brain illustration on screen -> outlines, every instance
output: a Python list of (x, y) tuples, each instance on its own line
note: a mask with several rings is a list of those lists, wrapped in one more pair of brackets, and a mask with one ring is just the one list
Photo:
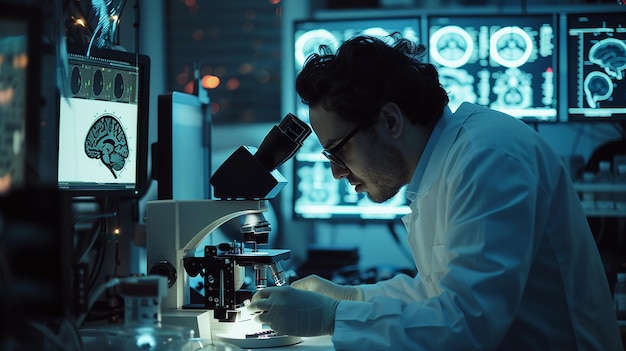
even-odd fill
[(118, 120), (113, 115), (105, 114), (98, 118), (89, 129), (85, 141), (85, 152), (88, 157), (94, 159), (99, 159), (111, 172), (114, 178), (118, 178), (116, 172), (122, 170), (129, 155), (129, 149), (127, 139), (122, 126)]

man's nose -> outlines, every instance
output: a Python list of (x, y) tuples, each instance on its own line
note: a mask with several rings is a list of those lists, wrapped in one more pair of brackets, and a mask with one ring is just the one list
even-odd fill
[(332, 162), (330, 164), (332, 174), (335, 179), (340, 179), (348, 176), (350, 172), (348, 168), (346, 167), (344, 168)]

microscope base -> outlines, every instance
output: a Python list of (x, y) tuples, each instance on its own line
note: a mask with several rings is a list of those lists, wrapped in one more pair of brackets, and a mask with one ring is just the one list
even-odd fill
[(240, 348), (245, 349), (268, 348), (281, 347), (293, 345), (303, 342), (301, 337), (286, 335), (281, 335), (266, 337), (248, 338), (226, 334), (218, 334), (215, 335), (216, 340), (232, 344)]
[(161, 321), (163, 325), (182, 326), (193, 330), (195, 336), (204, 339), (211, 339), (211, 326), (213, 323), (213, 312), (209, 310), (167, 310), (161, 312)]

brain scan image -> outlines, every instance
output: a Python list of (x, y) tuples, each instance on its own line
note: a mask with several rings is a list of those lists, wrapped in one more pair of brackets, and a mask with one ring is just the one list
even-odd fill
[(567, 21), (568, 26), (567, 31), (567, 94), (568, 98), (567, 113), (567, 119), (573, 121), (626, 121), (626, 81), (624, 72), (626, 68), (626, 30), (623, 13), (590, 13), (588, 14), (573, 14), (568, 16)]
[(463, 28), (456, 26), (446, 26), (435, 31), (430, 38), (430, 54), (433, 59), (440, 64), (447, 67), (456, 68), (460, 67), (467, 63), (472, 55), (474, 48), (474, 43), (471, 37)]
[(557, 108), (554, 97), (557, 89), (557, 78), (551, 73), (557, 64), (555, 28), (558, 24), (558, 18), (548, 15), (485, 15), (459, 14), (454, 16), (430, 16), (428, 21), (429, 39), (429, 60), (437, 67), (442, 84), (448, 93), (450, 100), (449, 106), (454, 111), (464, 102), (469, 102), (492, 108), (528, 122), (557, 122)]
[(64, 118), (59, 120), (58, 171), (58, 179), (65, 184), (65, 182), (126, 184), (133, 181), (136, 175), (135, 167), (137, 160), (137, 138), (136, 133), (138, 126), (136, 117), (136, 105), (132, 104), (79, 98), (65, 98), (60, 100), (60, 112)]
[(524, 72), (516, 68), (508, 68), (503, 72), (497, 73), (493, 91), (497, 97), (495, 101), (491, 106), (495, 108), (500, 107), (506, 107), (527, 108), (532, 106), (532, 75)]
[(102, 93), (104, 89), (104, 77), (102, 71), (103, 70), (97, 70), (94, 72), (93, 79), (93, 85), (92, 87), (94, 96), (100, 96)]
[(465, 101), (474, 103), (477, 102), (477, 95), (474, 89), (474, 77), (464, 70), (445, 67), (441, 67), (439, 70), (439, 75), (441, 84), (448, 93), (449, 99), (449, 106), (454, 111), (459, 107), (461, 103)]
[(74, 95), (78, 94), (83, 84), (82, 73), (79, 67), (73, 67), (70, 78), (70, 85), (71, 93)]
[(302, 167), (297, 170), (297, 175), (302, 181), (298, 183), (298, 190), (303, 194), (297, 201), (302, 205), (335, 205), (340, 202), (338, 190), (340, 182), (333, 180), (331, 171), (324, 164), (324, 162), (314, 162), (308, 167)]
[(624, 75), (623, 71), (626, 67), (626, 45), (623, 41), (613, 38), (609, 38), (602, 40), (593, 45), (589, 51), (589, 60), (594, 63), (603, 68), (607, 74), (619, 80), (623, 79)]
[(610, 98), (613, 92), (613, 83), (608, 75), (601, 72), (594, 71), (589, 74), (585, 79), (584, 84), (584, 92), (586, 97), (587, 103), (589, 107), (594, 108), (599, 107), (599, 102), (604, 101)]
[(122, 126), (118, 120), (112, 115), (103, 115), (95, 121), (89, 130), (85, 139), (84, 147), (85, 153), (89, 158), (99, 160), (109, 169), (114, 178), (117, 178), (117, 172), (123, 169), (129, 154), (129, 149), (127, 139)]
[(297, 38), (294, 44), (296, 48), (294, 48), (296, 64), (298, 68), (303, 66), (308, 56), (313, 53), (317, 53), (320, 45), (327, 45), (334, 51), (340, 46), (340, 39), (336, 37), (329, 31), (325, 29), (316, 29), (307, 31)]
[(491, 58), (499, 64), (505, 67), (519, 67), (526, 63), (530, 57), (533, 51), (533, 42), (531, 37), (522, 29), (519, 27), (508, 26), (500, 29), (493, 33), (490, 39), (490, 52)]
[(122, 98), (125, 91), (125, 88), (124, 79), (123, 75), (119, 73), (115, 75), (114, 82), (113, 90), (115, 98), (119, 100), (120, 99)]

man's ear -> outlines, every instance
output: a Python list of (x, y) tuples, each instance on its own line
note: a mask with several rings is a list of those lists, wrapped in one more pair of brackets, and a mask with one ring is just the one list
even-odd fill
[(387, 128), (387, 132), (388, 132), (391, 138), (396, 138), (401, 134), (403, 126), (404, 120), (403, 114), (398, 105), (392, 102), (384, 104), (381, 110), (381, 114)]

